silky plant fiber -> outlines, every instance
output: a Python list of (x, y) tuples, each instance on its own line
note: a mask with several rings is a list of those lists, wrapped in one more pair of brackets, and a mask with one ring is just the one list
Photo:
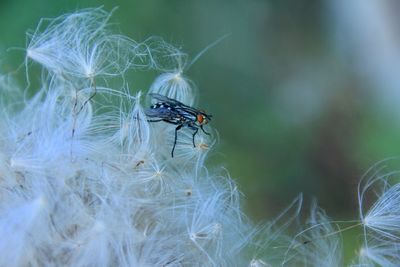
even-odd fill
[[(2, 73), (0, 77), (1, 111), (0, 123), (0, 266), (203, 266), (316, 266), (344, 266), (340, 231), (350, 227), (359, 227), (362, 245), (349, 266), (400, 266), (400, 185), (393, 182), (394, 173), (382, 174), (382, 162), (374, 166), (359, 184), (359, 220), (340, 223), (333, 221), (314, 203), (305, 226), (300, 227), (297, 220), (302, 202), (301, 196), (289, 203), (288, 208), (270, 222), (260, 225), (253, 224), (241, 211), (239, 189), (224, 168), (207, 169), (205, 162), (216, 141), (217, 134), (209, 125), (205, 126), (212, 136), (199, 133), (196, 137), (196, 147), (192, 143), (192, 132), (186, 128), (180, 131), (174, 157), (170, 156), (175, 127), (165, 123), (152, 123), (147, 121), (145, 110), (151, 103), (148, 93), (158, 93), (192, 106), (199, 91), (183, 73), (192, 63), (185, 53), (155, 36), (139, 42), (117, 33), (109, 21), (111, 14), (99, 8), (81, 10), (52, 19), (43, 19), (27, 37), (26, 58), (24, 63), (29, 90), (35, 89), (34, 96), (29, 96), (26, 89), (19, 89), (11, 74)], [(129, 80), (124, 75), (133, 70), (137, 72), (155, 71), (159, 74), (146, 92), (131, 93)], [(40, 86), (30, 82), (34, 74), (31, 68), (41, 67)], [(372, 196), (374, 203), (364, 206), (365, 199)], [(288, 231), (294, 224), (299, 230), (293, 235)]]

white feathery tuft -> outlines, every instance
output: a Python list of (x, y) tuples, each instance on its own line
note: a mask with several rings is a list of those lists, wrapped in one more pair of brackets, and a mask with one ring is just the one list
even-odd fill
[(285, 261), (285, 265), (294, 266), (310, 266), (315, 267), (319, 266), (336, 267), (343, 266), (342, 251), (342, 242), (333, 225), (322, 209), (318, 208), (315, 201), (314, 201), (311, 208), (311, 214), (305, 229), (298, 234), (296, 236), (288, 254), (287, 255), (287, 261)]
[[(45, 198), (43, 196), (39, 196), (23, 203), (14, 204), (7, 208), (2, 205), (2, 209), (0, 215), (0, 233), (2, 237), (0, 241), (0, 247), (1, 251), (0, 264), (2, 266), (25, 266), (37, 263), (37, 259), (35, 257), (37, 247), (38, 249), (43, 244), (50, 233), (49, 223), (42, 220), (47, 217), (46, 211), (47, 205)], [(15, 201), (22, 201), (19, 199), (14, 199)], [(5, 199), (8, 201), (12, 201), (12, 199)]]
[[(400, 184), (396, 184), (390, 187), (385, 186), (382, 193), (377, 200), (367, 212), (365, 215), (361, 214), (362, 217), (361, 220), (364, 226), (375, 234), (384, 238), (400, 241)], [(367, 188), (364, 188), (363, 191), (364, 193)]]
[[(398, 172), (396, 171), (387, 173), (383, 175), (379, 174), (385, 166), (379, 166), (383, 163), (381, 162), (369, 170), (373, 176), (364, 182), (359, 184), (359, 188), (358, 195), (360, 220), (364, 230), (363, 247), (359, 250), (358, 264), (370, 266), (398, 266), (400, 262), (400, 184), (396, 183), (392, 185), (391, 181)], [(367, 211), (364, 203), (368, 194), (375, 194), (376, 200)]]
[(380, 240), (376, 240), (374, 243), (369, 242), (368, 247), (363, 247), (359, 250), (359, 254), (358, 261), (356, 266), (377, 266), (394, 267), (399, 266), (400, 258), (400, 249), (399, 245), (395, 246), (391, 243)]
[[(369, 177), (362, 180), (358, 186), (358, 192), (359, 212), (360, 220), (364, 227), (365, 235), (367, 238), (367, 233), (394, 240), (400, 240), (400, 225), (399, 221), (400, 217), (400, 183), (391, 183), (399, 172), (398, 171), (394, 171), (381, 174), (386, 166), (389, 160), (384, 160), (376, 164), (368, 170), (365, 177)], [(376, 200), (369, 209), (366, 209), (364, 204), (368, 195), (376, 195)]]
[(124, 36), (110, 33), (108, 22), (111, 14), (99, 8), (95, 9), (85, 9), (71, 14), (67, 14), (54, 19), (42, 19), (35, 31), (29, 35), (29, 43), (27, 49), (27, 57), (39, 63), (47, 69), (61, 76), (72, 76), (78, 78), (85, 78), (92, 79), (97, 76), (101, 75), (110, 76), (123, 74), (130, 65), (130, 61), (135, 57), (134, 51), (138, 44)]
[(179, 71), (173, 72), (163, 73), (157, 77), (153, 83), (150, 88), (149, 93), (159, 93), (157, 94), (165, 95), (170, 98), (175, 99), (187, 105), (192, 106), (195, 102), (193, 97), (192, 97), (195, 93), (195, 88), (193, 83), (183, 75), (181, 70), (177, 70)]
[(147, 53), (151, 56), (151, 61), (154, 68), (164, 71), (154, 81), (150, 87), (149, 93), (157, 93), (179, 101), (187, 105), (192, 106), (195, 102), (194, 96), (196, 95), (196, 88), (193, 82), (183, 74), (191, 65), (188, 61), (188, 56), (178, 49), (166, 43), (161, 38), (151, 38), (144, 43), (150, 48), (154, 49)]

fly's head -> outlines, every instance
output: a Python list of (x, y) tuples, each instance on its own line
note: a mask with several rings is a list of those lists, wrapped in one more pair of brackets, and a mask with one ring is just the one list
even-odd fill
[(204, 112), (199, 112), (197, 115), (197, 121), (196, 121), (198, 125), (204, 125), (206, 124), (211, 120), (212, 116), (212, 115), (207, 114)]

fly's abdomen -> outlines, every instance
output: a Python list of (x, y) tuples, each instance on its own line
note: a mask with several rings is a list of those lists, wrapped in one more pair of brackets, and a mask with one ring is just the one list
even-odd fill
[(176, 116), (176, 112), (174, 108), (167, 104), (163, 103), (157, 103), (153, 105), (150, 108), (145, 110), (145, 114), (150, 117), (166, 118), (170, 118)]

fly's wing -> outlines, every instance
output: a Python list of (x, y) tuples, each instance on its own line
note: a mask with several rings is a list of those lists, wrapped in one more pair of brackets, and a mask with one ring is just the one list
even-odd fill
[(165, 96), (155, 93), (150, 93), (149, 95), (153, 98), (160, 101), (161, 102), (167, 103), (171, 105), (178, 106), (184, 106), (186, 105), (174, 99), (169, 98)]
[(151, 97), (165, 103), (172, 105), (176, 110), (180, 110), (185, 112), (193, 114), (196, 114), (201, 113), (198, 110), (192, 107), (186, 105), (174, 99), (172, 99), (162, 95), (154, 93), (149, 94)]
[(197, 109), (184, 105), (180, 106), (176, 106), (175, 108), (179, 113), (183, 114), (187, 113), (188, 114), (192, 114), (190, 115), (195, 116), (200, 113), (202, 113), (197, 110)]
[(145, 115), (151, 118), (170, 119), (176, 118), (178, 114), (176, 111), (170, 110), (166, 108), (148, 108), (144, 110)]
[(184, 110), (188, 112), (189, 111), (191, 111), (195, 113), (199, 113), (198, 110), (174, 99), (155, 93), (150, 93), (149, 95), (153, 98), (160, 101), (161, 102), (169, 104), (174, 107), (178, 109)]
[(197, 109), (184, 104), (178, 101), (156, 93), (150, 93), (149, 95), (153, 98), (161, 102), (166, 103), (170, 105), (174, 108), (176, 114), (185, 115), (185, 114), (189, 114), (195, 118), (197, 114), (202, 114), (206, 116), (209, 120), (211, 119), (211, 115), (205, 114), (207, 113), (202, 112)]

